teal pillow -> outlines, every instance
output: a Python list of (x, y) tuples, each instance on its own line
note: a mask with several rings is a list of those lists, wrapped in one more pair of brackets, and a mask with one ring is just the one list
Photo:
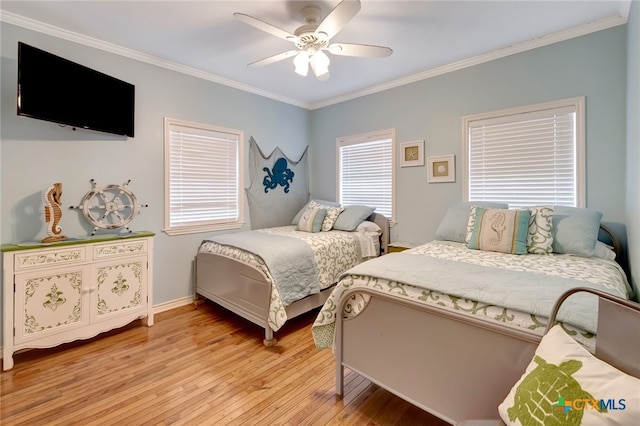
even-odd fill
[(471, 207), (474, 206), (492, 208), (508, 208), (508, 204), (495, 202), (483, 201), (476, 201), (472, 202), (458, 202), (450, 206), (447, 210), (435, 233), (436, 239), (466, 243), (467, 229)]
[(469, 248), (473, 249), (514, 254), (527, 254), (527, 238), (529, 223), (531, 213), (527, 210), (487, 209), (476, 206), (472, 233), (468, 245)]
[(353, 205), (349, 206), (345, 206), (343, 211), (339, 215), (334, 224), (333, 229), (345, 231), (352, 231), (356, 229), (358, 225), (365, 220), (374, 212), (376, 208), (362, 205)]
[(552, 219), (553, 229), (553, 239), (552, 248), (554, 253), (563, 253), (589, 257), (595, 255), (595, 248), (598, 237), (602, 213), (591, 209), (562, 206), (555, 206)]
[(314, 208), (309, 208), (303, 212), (296, 227), (296, 230), (306, 232), (316, 233), (321, 231), (323, 221), (326, 215), (326, 209)]

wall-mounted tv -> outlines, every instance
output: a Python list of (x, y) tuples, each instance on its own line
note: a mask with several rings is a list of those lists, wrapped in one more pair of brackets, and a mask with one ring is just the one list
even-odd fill
[(133, 137), (134, 133), (135, 86), (131, 84), (26, 44), (18, 42), (18, 77), (17, 110), (18, 115), (54, 122), (76, 128), (80, 128)]

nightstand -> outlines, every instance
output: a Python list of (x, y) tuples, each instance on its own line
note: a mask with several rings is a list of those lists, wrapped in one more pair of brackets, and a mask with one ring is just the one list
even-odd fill
[(388, 252), (391, 253), (395, 252), (399, 252), (422, 245), (422, 243), (418, 243), (403, 241), (397, 241), (388, 244)]

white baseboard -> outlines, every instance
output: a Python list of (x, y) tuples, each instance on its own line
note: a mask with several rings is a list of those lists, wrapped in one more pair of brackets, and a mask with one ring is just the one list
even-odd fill
[[(162, 312), (193, 303), (195, 296), (191, 295), (193, 296), (188, 296), (183, 298), (159, 304), (152, 307), (154, 314)], [(2, 360), (2, 346), (0, 346), (0, 360)]]
[(166, 302), (153, 306), (153, 310), (154, 314), (155, 314), (169, 310), (186, 305), (193, 303), (195, 296), (191, 295), (180, 299), (176, 299), (172, 301)]

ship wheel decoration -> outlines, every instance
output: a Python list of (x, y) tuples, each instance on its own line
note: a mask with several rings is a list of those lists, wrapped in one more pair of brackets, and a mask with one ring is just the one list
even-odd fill
[(92, 188), (83, 198), (80, 205), (69, 207), (72, 209), (79, 209), (88, 222), (95, 226), (91, 235), (95, 235), (98, 230), (102, 229), (111, 230), (123, 228), (120, 233), (131, 233), (128, 224), (140, 213), (140, 208), (149, 206), (140, 204), (132, 191), (128, 188), (129, 180), (123, 185), (110, 184), (102, 186), (97, 185), (94, 179), (91, 179)]

